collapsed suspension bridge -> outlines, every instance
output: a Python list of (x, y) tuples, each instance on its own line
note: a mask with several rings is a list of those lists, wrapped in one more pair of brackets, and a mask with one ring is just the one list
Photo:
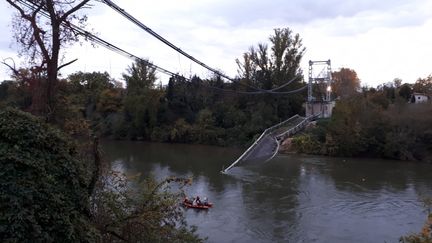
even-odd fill
[[(237, 164), (248, 161), (267, 161), (273, 158), (278, 152), (280, 144), (283, 140), (299, 131), (305, 127), (313, 120), (321, 116), (321, 113), (316, 113), (312, 112), (309, 116), (303, 117), (296, 115), (288, 119), (265, 130), (261, 135), (241, 156), (222, 172), (225, 173)], [(170, 47), (191, 60), (219, 76), (229, 80), (234, 83), (239, 79), (234, 79), (207, 65), (190, 55), (171, 43), (143, 24), (136, 19), (110, 0), (100, 0), (138, 26)], [(69, 24), (61, 23), (63, 27), (70, 28), (80, 35), (84, 36), (93, 42), (132, 59), (144, 61), (148, 65), (163, 73), (173, 76), (180, 76), (175, 73), (151, 63), (104, 40), (77, 26), (70, 23)], [(309, 76), (309, 84), (293, 90), (287, 91), (277, 91), (286, 87), (294, 81), (299, 80), (297, 76), (278, 87), (266, 90), (248, 85), (247, 86), (255, 91), (242, 92), (234, 90), (230, 90), (214, 87), (207, 87), (226, 92), (233, 92), (241, 94), (290, 94), (302, 91), (308, 87), (308, 102), (312, 102), (312, 80)], [(38, 9), (43, 17), (50, 18), (45, 9), (34, 2), (29, 0), (17, 0), (31, 9)], [(331, 75), (328, 81), (328, 88), (331, 82)], [(330, 60), (326, 62), (330, 67)], [(182, 79), (187, 79), (181, 76)]]
[[(313, 111), (309, 116), (303, 117), (296, 115), (288, 119), (265, 130), (257, 140), (233, 163), (222, 172), (226, 173), (230, 169), (239, 163), (246, 161), (267, 161), (273, 158), (278, 152), (280, 143), (289, 136), (294, 134), (302, 129), (309, 124), (309, 122), (319, 117), (321, 113), (314, 114)], [(182, 50), (155, 32), (135, 18), (110, 0), (100, 0), (136, 25), (165, 44), (196, 63), (221, 77), (225, 78), (233, 82), (237, 82), (238, 81), (227, 76), (217, 70), (210, 67)], [(299, 78), (297, 76), (280, 86), (269, 90), (267, 90), (247, 85), (256, 91), (243, 92), (233, 91), (237, 93), (250, 94), (262, 94), (266, 93), (273, 94), (290, 94), (299, 92), (308, 87), (308, 98), (312, 97), (312, 83), (310, 78), (309, 84), (294, 90), (279, 92), (281, 91), (275, 91), (283, 88)], [(331, 76), (329, 76), (328, 85), (331, 83)], [(230, 90), (221, 89), (221, 91), (228, 91)], [(209, 88), (219, 89), (215, 87), (211, 87)], [(330, 66), (330, 61), (327, 62)]]
[(304, 128), (312, 121), (316, 119), (320, 115), (312, 115), (307, 117), (303, 117), (298, 115), (294, 115), (294, 116), (284, 121), (266, 129), (256, 141), (235, 161), (228, 167), (221, 172), (224, 173), (228, 172), (231, 168), (240, 163), (247, 162), (249, 163), (259, 161), (268, 161), (272, 159), (278, 152), (280, 144), (287, 138), (292, 135), (296, 133)]
[[(334, 106), (334, 101), (331, 100), (331, 85), (332, 81), (331, 74), (331, 60), (325, 61), (309, 61), (308, 99), (306, 105), (306, 117), (302, 117), (298, 115), (292, 117), (265, 130), (261, 135), (241, 156), (221, 173), (225, 173), (233, 167), (240, 163), (250, 163), (258, 161), (267, 161), (273, 158), (278, 152), (280, 144), (287, 138), (306, 127), (310, 122), (319, 118), (326, 118), (330, 117)], [(325, 67), (317, 74), (314, 73), (314, 68), (317, 64)], [(315, 85), (315, 92), (313, 86)]]

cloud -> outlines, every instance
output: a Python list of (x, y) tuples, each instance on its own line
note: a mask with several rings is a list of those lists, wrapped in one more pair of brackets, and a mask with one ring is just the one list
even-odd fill
[(12, 10), (8, 8), (7, 2), (3, 1), (5, 2), (0, 3), (0, 31), (1, 35), (0, 42), (0, 50), (7, 51), (10, 49), (10, 45), (12, 41), (11, 24)]
[(250, 25), (265, 20), (270, 20), (283, 21), (289, 24), (306, 24), (313, 21), (343, 17), (351, 17), (364, 12), (380, 12), (382, 13), (391, 12), (395, 9), (412, 5), (414, 6), (427, 1), (419, 0), (410, 1), (408, 5), (406, 0), (384, 0), (380, 1), (372, 0), (348, 0), (344, 1), (338, 0), (296, 0), (290, 1), (282, 0), (262, 1), (238, 0), (234, 1), (228, 0), (209, 0), (205, 1), (197, 1), (201, 3), (195, 5), (196, 18), (204, 18), (200, 13), (207, 13), (205, 15), (216, 16), (225, 20), (232, 26)]
[[(425, 0), (360, 0), (274, 0), (270, 1), (244, 0), (205, 0), (123, 1), (113, 0), (121, 7), (165, 38), (201, 61), (232, 76), (237, 75), (235, 60), (252, 45), (262, 42), (267, 42), (274, 28), (290, 27), (294, 33), (299, 33), (307, 50), (302, 67), (307, 71), (307, 60), (332, 60), (333, 68), (345, 67), (354, 68), (364, 83), (374, 84), (389, 81), (396, 77), (400, 77), (406, 81), (413, 82), (417, 77), (426, 75), (432, 71), (423, 60), (432, 54), (432, 38), (430, 33), (432, 18), (432, 2)], [(89, 17), (88, 28), (93, 29), (104, 39), (141, 57), (148, 58), (156, 64), (175, 72), (187, 75), (192, 74), (208, 75), (207, 71), (179, 54), (134, 25), (104, 4), (95, 2), (95, 7), (87, 11)], [(100, 47), (95, 49), (86, 44), (82, 46), (77, 45), (67, 50), (67, 59), (80, 58), (77, 62), (62, 71), (66, 74), (78, 70), (85, 71), (107, 71), (116, 78), (121, 78), (121, 74), (132, 61)], [(10, 10), (3, 2), (0, 6), (0, 31), (11, 32), (5, 29), (10, 22)], [(10, 51), (11, 38), (1, 37), (0, 42), (0, 50)], [(161, 78), (168, 79), (161, 74)]]
[(399, 28), (421, 26), (432, 17), (432, 13), (426, 10), (432, 9), (432, 4), (429, 2), (424, 2), (417, 5), (401, 5), (392, 9), (388, 9), (387, 11), (380, 12), (376, 10), (372, 10), (361, 12), (355, 15), (346, 17), (340, 16), (330, 19), (321, 20), (312, 22), (308, 26), (318, 27), (335, 36), (352, 36), (370, 31), (375, 29), (386, 28)]
[(422, 25), (413, 27), (385, 28), (387, 27), (376, 28), (367, 32), (359, 33), (354, 36), (343, 35), (335, 36), (323, 30), (312, 28), (305, 30), (303, 36), (305, 44), (308, 47), (303, 66), (307, 66), (306, 60), (310, 59), (315, 60), (331, 58), (333, 70), (343, 67), (352, 68), (356, 70), (363, 84), (374, 85), (391, 81), (396, 77), (402, 78), (404, 82), (414, 82), (419, 77), (424, 77), (431, 73), (432, 70), (426, 61), (432, 54), (432, 49), (429, 44), (432, 43), (432, 35), (428, 30), (432, 28), (432, 18)]

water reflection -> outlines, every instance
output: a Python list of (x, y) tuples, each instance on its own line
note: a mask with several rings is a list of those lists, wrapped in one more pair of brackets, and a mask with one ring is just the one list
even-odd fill
[(259, 166), (243, 167), (234, 167), (227, 176), (218, 172), (241, 154), (241, 150), (203, 146), (116, 142), (104, 143), (105, 157), (116, 168), (130, 174), (141, 172), (144, 176), (151, 173), (160, 179), (170, 176), (193, 177), (193, 185), (185, 190), (190, 195), (207, 196), (216, 206), (207, 212), (186, 210), (187, 222), (198, 226), (200, 235), (209, 237), (209, 242), (397, 242), (399, 236), (419, 230), (425, 216), (418, 195), (432, 195), (432, 180), (431, 165), (383, 161), (340, 159), (298, 155), (278, 156), (270, 162)]

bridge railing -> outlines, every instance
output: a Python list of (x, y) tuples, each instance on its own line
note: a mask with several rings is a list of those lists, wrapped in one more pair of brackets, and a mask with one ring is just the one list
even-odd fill
[(263, 137), (267, 135), (268, 131), (268, 129), (266, 129), (260, 136), (241, 156), (228, 167), (224, 170), (223, 169), (222, 173), (228, 172), (227, 171), (233, 167), (240, 161), (244, 158), (256, 147)]
[(264, 131), (246, 151), (235, 161), (228, 167), (224, 170), (221, 172), (225, 173), (243, 159), (248, 156), (251, 151), (256, 147), (265, 136), (270, 134), (274, 131), (286, 125), (290, 122), (294, 121), (294, 120), (302, 117), (298, 115), (298, 114), (291, 117), (286, 120), (275, 125), (264, 130)]
[(290, 122), (298, 118), (299, 118), (301, 117), (297, 114), (293, 116), (284, 121), (277, 124), (266, 129), (265, 132), (268, 131), (266, 132), (271, 132), (278, 129), (279, 128), (284, 126)]
[(275, 136), (278, 141), (279, 141), (283, 140), (302, 129), (310, 122), (316, 119), (321, 115), (319, 114), (315, 115), (313, 115), (305, 118), (304, 120), (299, 123), (294, 127), (282, 133)]

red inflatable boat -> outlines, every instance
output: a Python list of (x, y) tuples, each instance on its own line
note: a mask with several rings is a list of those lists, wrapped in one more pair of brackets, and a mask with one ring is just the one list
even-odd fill
[(184, 199), (183, 204), (184, 206), (188, 208), (203, 209), (208, 209), (212, 207), (212, 203), (208, 203), (204, 205), (204, 204), (197, 205), (193, 205), (191, 201), (186, 199)]

